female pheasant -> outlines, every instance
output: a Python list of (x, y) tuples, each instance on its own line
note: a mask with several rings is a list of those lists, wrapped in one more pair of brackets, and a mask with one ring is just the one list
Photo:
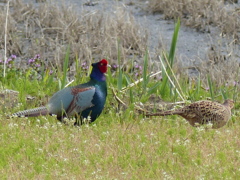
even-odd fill
[(231, 116), (231, 110), (234, 106), (234, 104), (233, 100), (228, 99), (222, 104), (218, 104), (220, 103), (204, 100), (195, 102), (182, 108), (175, 110), (171, 111), (165, 111), (157, 113), (150, 113), (145, 115), (148, 116), (158, 116), (175, 115), (179, 115), (186, 119), (190, 124), (190, 125), (195, 126), (210, 123), (212, 123), (212, 128), (219, 128), (223, 126), (227, 123)]
[(108, 62), (104, 58), (99, 62), (92, 64), (92, 71), (90, 75), (90, 80), (86, 83), (71, 87), (67, 87), (57, 92), (53, 95), (49, 101), (46, 106), (36, 108), (22, 111), (13, 114), (13, 116), (24, 117), (33, 117), (43, 115), (56, 115), (58, 120), (63, 121), (63, 117), (68, 117), (75, 116), (78, 121), (74, 124), (78, 125), (81, 124), (83, 119), (90, 117), (91, 122), (95, 121), (97, 117), (101, 114), (105, 104), (107, 95), (107, 87), (105, 73), (107, 72), (107, 68)]

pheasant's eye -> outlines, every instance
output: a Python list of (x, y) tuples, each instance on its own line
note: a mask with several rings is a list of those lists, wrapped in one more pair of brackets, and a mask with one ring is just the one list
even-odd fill
[(100, 66), (106, 66), (106, 64), (104, 63), (100, 63)]

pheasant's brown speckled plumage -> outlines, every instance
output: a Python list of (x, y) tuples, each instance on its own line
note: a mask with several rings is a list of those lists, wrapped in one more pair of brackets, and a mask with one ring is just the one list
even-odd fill
[(212, 128), (219, 128), (223, 126), (227, 123), (231, 116), (231, 109), (232, 109), (234, 105), (233, 100), (228, 99), (222, 104), (215, 102), (204, 100), (195, 102), (182, 108), (172, 111), (166, 111), (158, 113), (147, 114), (147, 116), (156, 116), (175, 115), (179, 115), (185, 118), (192, 126), (196, 126), (198, 124), (204, 124), (211, 123), (213, 124)]

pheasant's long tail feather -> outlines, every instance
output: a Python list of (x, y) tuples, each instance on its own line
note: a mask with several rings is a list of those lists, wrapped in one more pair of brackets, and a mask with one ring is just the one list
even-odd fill
[(146, 115), (147, 117), (152, 116), (161, 116), (172, 115), (179, 114), (182, 112), (176, 111), (162, 111), (164, 112), (152, 113), (147, 113)]
[(49, 112), (47, 108), (48, 107), (39, 107), (37, 108), (31, 109), (17, 112), (13, 114), (12, 115), (12, 116), (25, 117), (34, 117), (44, 115), (42, 116), (49, 114)]

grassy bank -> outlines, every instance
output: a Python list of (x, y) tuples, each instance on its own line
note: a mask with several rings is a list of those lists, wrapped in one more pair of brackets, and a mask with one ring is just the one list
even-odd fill
[[(31, 55), (24, 64), (24, 68), (17, 66), (17, 60), (22, 56), (9, 53), (5, 76), (0, 75), (1, 89), (14, 89), (20, 93), (1, 91), (0, 126), (0, 179), (236, 179), (240, 176), (239, 161), (240, 154), (239, 129), (239, 82), (238, 63), (230, 62), (227, 70), (225, 61), (220, 61), (212, 66), (208, 66), (208, 71), (204, 71), (198, 77), (192, 78), (187, 76), (184, 72), (180, 73), (179, 68), (175, 67), (175, 49), (181, 21), (176, 21), (170, 51), (163, 51), (152, 65), (147, 48), (141, 51), (144, 63), (138, 64), (132, 59), (125, 56), (132, 44), (124, 50), (124, 36), (114, 35), (112, 49), (105, 47), (107, 52), (111, 52), (113, 56), (109, 54), (100, 54), (110, 60), (111, 67), (107, 72), (108, 92), (108, 97), (103, 114), (93, 124), (86, 124), (80, 127), (75, 127), (72, 120), (66, 125), (57, 121), (55, 117), (50, 116), (33, 118), (9, 118), (8, 115), (19, 110), (35, 107), (46, 103), (52, 94), (74, 80), (70, 85), (86, 82), (90, 71), (90, 58), (86, 61), (76, 54), (72, 54), (74, 47), (74, 43), (64, 44), (60, 67), (54, 60), (51, 65), (44, 63), (44, 56), (36, 54)], [(231, 98), (236, 102), (232, 117), (225, 127), (215, 130), (210, 129), (206, 130), (205, 127), (195, 128), (189, 125), (187, 121), (178, 116), (146, 118), (136, 109), (140, 108), (151, 111), (155, 111), (175, 107), (165, 102), (179, 103), (183, 104), (202, 99), (209, 99), (221, 102), (227, 98)], [(219, 68), (225, 67), (225, 71), (219, 73)], [(4, 68), (3, 63), (0, 70)]]

